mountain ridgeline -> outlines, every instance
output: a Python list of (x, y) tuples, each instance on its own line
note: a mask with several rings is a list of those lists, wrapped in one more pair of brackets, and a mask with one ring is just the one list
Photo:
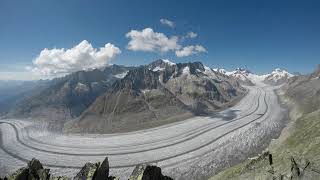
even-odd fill
[(223, 69), (213, 69), (217, 72), (219, 72), (234, 78), (237, 79), (240, 84), (248, 86), (252, 86), (255, 85), (255, 81), (261, 81), (266, 84), (273, 85), (278, 86), (276, 85), (281, 85), (287, 82), (291, 78), (295, 76), (283, 69), (277, 68), (270, 73), (268, 74), (258, 75), (253, 73), (246, 69), (241, 68), (237, 68), (233, 71), (229, 72)]
[(78, 118), (65, 124), (65, 131), (69, 132), (106, 133), (131, 131), (160, 125), (181, 120), (197, 115), (207, 115), (231, 105), (246, 93), (245, 89), (241, 87), (237, 81), (222, 74), (213, 71), (199, 62), (175, 64), (166, 60), (158, 60), (148, 65), (138, 67), (129, 71), (123, 79), (117, 81), (101, 96)]
[(123, 77), (132, 67), (127, 67), (115, 65), (107, 66), (102, 70), (97, 69), (90, 71), (79, 71), (63, 77), (54, 79), (47, 83), (46, 87), (39, 90), (35, 88), (31, 90), (30, 95), (23, 98), (13, 107), (11, 109), (8, 114), (9, 117), (20, 117), (24, 118), (29, 117), (50, 122), (50, 128), (57, 130), (61, 129), (66, 121), (79, 116), (97, 97), (103, 93), (117, 80)]
[(122, 132), (135, 130), (152, 127), (185, 119), (197, 115), (209, 115), (232, 105), (240, 99), (246, 92), (237, 79), (215, 71), (199, 62), (185, 63), (180, 63), (176, 64), (169, 61), (160, 59), (153, 62), (147, 65), (136, 67), (128, 67), (116, 65), (107, 66), (103, 69), (76, 72), (63, 77), (54, 79), (46, 83), (46, 86), (40, 89), (34, 89), (15, 104), (11, 109), (7, 115), (8, 117), (31, 118), (48, 122), (50, 129), (69, 132), (104, 133)]

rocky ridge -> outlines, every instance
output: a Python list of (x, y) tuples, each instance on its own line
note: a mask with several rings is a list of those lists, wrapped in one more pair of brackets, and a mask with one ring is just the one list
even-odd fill
[[(1, 178), (0, 176), (0, 180), (59, 180), (91, 180), (119, 180), (119, 177), (110, 176), (109, 171), (109, 164), (107, 156), (102, 163), (98, 162), (99, 163), (86, 163), (76, 175), (75, 177), (55, 176), (50, 175), (50, 169), (45, 169), (38, 159), (32, 159), (29, 163), (28, 161), (27, 167), (20, 168), (15, 172), (7, 177)], [(173, 180), (170, 177), (163, 175), (160, 168), (156, 166), (144, 164), (136, 166), (129, 178), (129, 180)]]
[(14, 106), (11, 109), (7, 116), (12, 117), (32, 117), (38, 119), (45, 119), (50, 125), (50, 129), (60, 130), (65, 122), (70, 119), (77, 117), (86, 109), (87, 109), (96, 98), (103, 93), (117, 80), (122, 78), (131, 68), (117, 65), (106, 66), (104, 69), (96, 69), (88, 71), (79, 71), (63, 77), (54, 79), (48, 82), (46, 87), (39, 90), (35, 89), (32, 93), (21, 100)]
[(252, 81), (252, 76), (256, 76), (253, 74), (248, 70), (242, 68), (238, 68), (235, 70), (230, 72), (226, 72), (226, 75), (233, 77), (239, 80), (241, 84), (248, 85), (248, 86), (252, 86), (255, 84)]
[(227, 71), (224, 69), (216, 68), (218, 69), (214, 69), (214, 71), (221, 73), (234, 78), (239, 81), (239, 83), (250, 86), (254, 85), (255, 81), (262, 81), (267, 84), (274, 85), (281, 85), (288, 81), (291, 78), (295, 76), (283, 69), (277, 68), (270, 73), (261, 75), (255, 74), (248, 70), (243, 68), (237, 68), (233, 71)]

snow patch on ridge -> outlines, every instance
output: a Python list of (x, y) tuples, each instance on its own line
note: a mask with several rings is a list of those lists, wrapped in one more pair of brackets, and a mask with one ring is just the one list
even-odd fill
[(190, 75), (190, 68), (187, 66), (183, 69), (182, 74), (189, 75)]
[(205, 73), (208, 77), (216, 79), (214, 78), (218, 78), (217, 77), (214, 70), (209, 67), (205, 66), (204, 65), (205, 72), (204, 70), (204, 75)]
[(123, 78), (127, 75), (128, 71), (118, 74), (114, 75), (114, 77), (122, 79)]
[(172, 66), (177, 64), (175, 63), (174, 63), (167, 59), (163, 59), (161, 60), (169, 65), (171, 65)]
[(164, 71), (165, 69), (166, 68), (162, 68), (158, 66), (156, 67), (151, 71), (157, 72), (158, 71)]
[(89, 91), (89, 87), (86, 85), (82, 83), (78, 82), (75, 88), (76, 91), (79, 92), (88, 92)]
[(230, 72), (228, 72), (224, 69), (220, 68), (214, 68), (213, 71), (218, 72), (222, 74), (226, 74), (225, 75), (228, 73)]

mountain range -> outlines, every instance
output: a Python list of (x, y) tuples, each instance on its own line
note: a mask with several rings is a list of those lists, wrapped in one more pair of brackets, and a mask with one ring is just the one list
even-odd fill
[(200, 62), (174, 63), (166, 59), (159, 59), (149, 64), (137, 67), (128, 67), (116, 65), (111, 65), (104, 68), (87, 71), (78, 71), (63, 77), (36, 84), (15, 101), (14, 105), (10, 106), (7, 116), (12, 117), (32, 118), (49, 122), (49, 129), (70, 132), (107, 133), (129, 131), (151, 127), (188, 118), (197, 115), (209, 115), (232, 105), (245, 95), (246, 90), (242, 85), (254, 85), (255, 80), (264, 78), (265, 83), (280, 84), (293, 76), (285, 71), (278, 69), (267, 75), (256, 75), (247, 70), (239, 68), (234, 71), (229, 72), (222, 69), (211, 69)]
[(39, 89), (33, 88), (29, 96), (23, 98), (9, 111), (8, 116), (13, 117), (30, 117), (51, 122), (49, 126), (53, 129), (61, 129), (65, 121), (79, 116), (97, 97), (103, 93), (117, 80), (122, 78), (133, 67), (127, 67), (116, 65), (110, 65), (101, 70), (99, 69), (95, 69), (91, 71), (79, 71), (68, 75), (64, 77), (54, 79), (48, 82), (44, 88)]
[(199, 62), (175, 64), (167, 60), (160, 59), (146, 66), (141, 66), (129, 71), (123, 79), (116, 81), (110, 89), (96, 100), (79, 118), (66, 124), (65, 130), (69, 132), (100, 132), (104, 133), (135, 130), (181, 120), (196, 115), (207, 115), (217, 110), (219, 110), (233, 103), (245, 93), (245, 89), (241, 87), (238, 82), (222, 74), (213, 71)]
[(291, 78), (295, 76), (283, 69), (277, 68), (270, 73), (261, 75), (255, 74), (248, 70), (243, 68), (237, 68), (233, 71), (227, 71), (224, 69), (213, 69), (216, 71), (235, 78), (238, 79), (239, 82), (244, 85), (248, 85), (250, 86), (254, 85), (254, 81), (262, 81), (267, 84), (274, 85), (279, 85), (283, 84), (289, 80)]

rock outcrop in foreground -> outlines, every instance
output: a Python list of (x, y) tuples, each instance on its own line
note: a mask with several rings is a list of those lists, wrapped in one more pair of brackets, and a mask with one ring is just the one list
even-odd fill
[[(39, 160), (33, 158), (26, 167), (21, 168), (8, 177), (2, 178), (5, 180), (72, 180), (70, 179), (77, 180), (116, 180), (120, 179), (109, 175), (109, 164), (107, 156), (102, 163), (98, 162), (99, 163), (86, 163), (77, 174), (76, 176), (72, 178), (63, 176), (51, 176), (50, 169), (45, 169), (42, 165)], [(172, 178), (163, 175), (160, 168), (156, 166), (148, 165), (142, 165), (144, 164), (136, 166), (129, 178), (129, 180), (172, 180)]]

